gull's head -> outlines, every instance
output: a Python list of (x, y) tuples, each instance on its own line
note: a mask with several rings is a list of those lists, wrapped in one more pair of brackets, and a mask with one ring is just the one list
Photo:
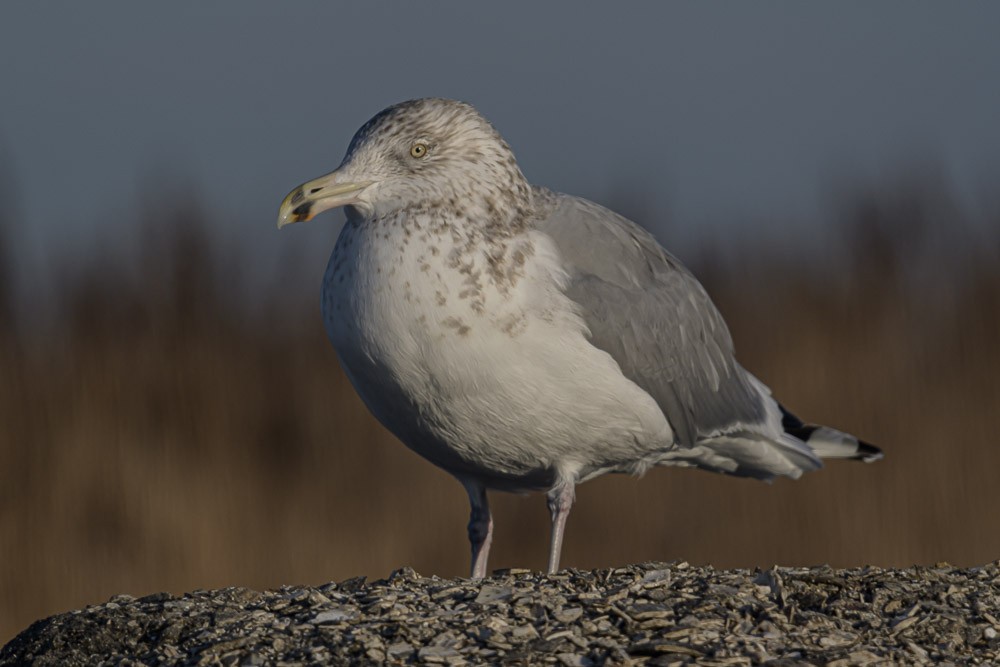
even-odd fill
[(493, 126), (469, 104), (445, 99), (428, 98), (404, 102), (390, 107), (377, 114), (357, 131), (339, 167), (333, 172), (294, 188), (280, 206), (278, 226), (308, 220), (325, 210), (346, 205), (363, 218), (373, 218), (413, 208), (449, 207), (453, 210), (472, 211), (491, 217), (511, 216), (526, 206), (530, 196), (530, 189), (518, 167), (512, 151)]

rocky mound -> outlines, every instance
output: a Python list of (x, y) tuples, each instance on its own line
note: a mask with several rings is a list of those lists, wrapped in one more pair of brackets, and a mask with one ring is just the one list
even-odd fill
[(0, 651), (0, 665), (192, 664), (197, 665), (333, 664), (550, 664), (572, 666), (615, 664), (676, 665), (861, 665), (889, 660), (898, 663), (996, 663), (1000, 658), (1000, 562), (969, 570), (946, 566), (888, 569), (775, 568), (767, 571), (723, 570), (679, 564), (650, 563), (611, 570), (566, 571), (552, 577), (523, 571), (502, 571), (481, 582), (421, 577), (407, 568), (372, 584), (362, 578), (316, 587), (286, 587), (266, 593), (245, 589), (198, 591), (176, 597), (164, 593), (138, 598), (118, 595), (106, 603), (44, 619), (33, 624)]

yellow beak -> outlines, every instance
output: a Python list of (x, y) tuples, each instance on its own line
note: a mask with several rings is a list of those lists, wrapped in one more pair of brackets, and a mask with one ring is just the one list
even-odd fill
[(343, 175), (338, 170), (294, 188), (284, 199), (279, 209), (278, 225), (279, 229), (288, 224), (309, 220), (322, 211), (346, 205), (357, 203), (360, 192), (370, 185), (373, 181), (348, 181), (342, 180)]

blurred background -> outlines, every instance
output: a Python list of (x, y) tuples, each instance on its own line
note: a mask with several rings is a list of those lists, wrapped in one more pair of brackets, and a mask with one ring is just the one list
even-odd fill
[[(731, 325), (740, 359), (801, 417), (851, 431), (885, 448), (886, 460), (873, 466), (838, 462), (797, 482), (760, 483), (683, 470), (659, 469), (638, 480), (610, 476), (582, 485), (568, 527), (564, 566), (588, 568), (657, 559), (743, 567), (810, 564), (902, 566), (942, 561), (971, 566), (1000, 558), (995, 481), (1000, 465), (1000, 140), (999, 5), (990, 3), (762, 4), (534, 4), (350, 4), (221, 0), (213, 3), (9, 3), (0, 14), (0, 643), (42, 616), (128, 593), (325, 582), (362, 574), (378, 578), (406, 564), (429, 576), (467, 574), (466, 497), (457, 483), (401, 446), (369, 416), (344, 377), (323, 332), (318, 303), (321, 275), (340, 226), (340, 212), (277, 233), (276, 208), (289, 188), (336, 167), (356, 127), (389, 103), (430, 94), (474, 102), (510, 141), (529, 180), (607, 204), (649, 228), (703, 280)], [(493, 567), (543, 567), (549, 535), (544, 499), (496, 494)]]

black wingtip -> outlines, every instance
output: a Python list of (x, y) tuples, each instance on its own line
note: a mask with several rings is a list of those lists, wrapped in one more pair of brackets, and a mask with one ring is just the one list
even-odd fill
[(867, 463), (878, 461), (884, 458), (884, 454), (880, 448), (863, 441), (859, 441), (857, 458)]
[(801, 419), (796, 416), (779, 403), (778, 406), (782, 414), (782, 424), (787, 433), (790, 429), (802, 428), (805, 425)]

